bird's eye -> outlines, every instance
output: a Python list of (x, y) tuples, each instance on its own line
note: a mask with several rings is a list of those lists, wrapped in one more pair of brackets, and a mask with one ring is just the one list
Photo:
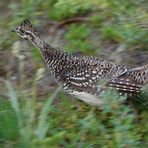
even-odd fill
[(22, 29), (21, 32), (21, 33), (25, 33)]

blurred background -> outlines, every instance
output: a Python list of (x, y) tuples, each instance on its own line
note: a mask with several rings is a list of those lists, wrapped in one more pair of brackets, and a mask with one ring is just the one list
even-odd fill
[(6, 0), (0, 2), (0, 94), (0, 147), (26, 147), (30, 148), (35, 147), (44, 148), (48, 147), (73, 148), (77, 147), (80, 148), (134, 148), (139, 147), (144, 148), (148, 147), (148, 95), (147, 87), (143, 87), (144, 94), (139, 98), (134, 98), (134, 109), (124, 104), (125, 98), (118, 96), (114, 91), (111, 95), (107, 93), (105, 97), (109, 103), (105, 105), (103, 111), (94, 108), (72, 97), (67, 95), (61, 90), (50, 76), (50, 72), (46, 67), (38, 49), (26, 41), (23, 40), (15, 34), (10, 31), (25, 19), (29, 18), (37, 27), (43, 39), (57, 49), (64, 50), (73, 54), (77, 54), (102, 57), (115, 63), (133, 67), (148, 64), (148, 0), (108, 0), (30, 0)]

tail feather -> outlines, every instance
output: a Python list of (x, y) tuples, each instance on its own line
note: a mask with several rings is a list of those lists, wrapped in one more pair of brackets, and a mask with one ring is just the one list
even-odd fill
[(139, 67), (131, 69), (130, 69), (124, 74), (120, 76), (113, 80), (107, 82), (106, 85), (107, 86), (108, 86), (112, 87), (116, 89), (123, 95), (131, 96), (135, 95), (139, 93), (142, 86), (148, 83), (148, 64), (140, 67)]
[(116, 89), (123, 95), (129, 96), (133, 96), (135, 93), (135, 95), (139, 93), (142, 86), (142, 85), (139, 84), (141, 83), (136, 82), (135, 79), (125, 74), (125, 75), (120, 76), (120, 77), (106, 83), (108, 84), (105, 85), (112, 87)]
[(145, 65), (140, 67), (138, 67), (134, 68), (129, 71), (129, 75), (133, 77), (134, 77), (135, 80), (139, 83), (143, 85), (148, 83), (148, 64)]

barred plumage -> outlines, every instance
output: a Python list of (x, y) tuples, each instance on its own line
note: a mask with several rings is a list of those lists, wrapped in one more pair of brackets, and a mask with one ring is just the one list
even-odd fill
[[(132, 68), (124, 67), (126, 66), (117, 65), (109, 61), (95, 57), (79, 56), (75, 55), (71, 55), (65, 52), (60, 51), (53, 48), (45, 42), (41, 40), (38, 33), (29, 20), (25, 20), (25, 21), (13, 31), (18, 33), (21, 37), (26, 39), (30, 41), (34, 44), (39, 48), (41, 53), (53, 76), (60, 86), (61, 85), (64, 89), (64, 90), (71, 94), (88, 103), (96, 106), (100, 105), (104, 102), (98, 98), (103, 92), (106, 87), (111, 87), (117, 89), (121, 95), (125, 95), (130, 96), (137, 95), (140, 91), (141, 87), (148, 82), (148, 65), (142, 66), (143, 67)], [(105, 78), (105, 86), (101, 86), (100, 81)]]

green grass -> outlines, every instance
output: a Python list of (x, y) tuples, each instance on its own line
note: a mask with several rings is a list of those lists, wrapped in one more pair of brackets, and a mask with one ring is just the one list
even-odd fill
[[(129, 0), (121, 0), (117, 1), (113, 0), (108, 1), (104, 0), (79, 0), (75, 1), (65, 0), (47, 0), (43, 1), (39, 0), (22, 0), (11, 3), (3, 2), (3, 11), (9, 15), (2, 14), (0, 25), (0, 33), (1, 37), (0, 44), (0, 53), (4, 52), (8, 58), (1, 57), (3, 63), (0, 62), (0, 75), (2, 71), (1, 68), (9, 69), (11, 61), (10, 57), (17, 60), (17, 64), (16, 69), (10, 68), (5, 77), (1, 78), (4, 82), (0, 87), (0, 95), (5, 89), (6, 99), (1, 96), (0, 101), (0, 147), (17, 147), (44, 148), (48, 147), (85, 148), (119, 148), (124, 147), (137, 148), (135, 147), (147, 148), (148, 144), (148, 119), (147, 100), (148, 96), (147, 91), (147, 86), (142, 90), (146, 92), (142, 95), (143, 99), (133, 98), (136, 109), (139, 113), (139, 121), (137, 121), (137, 117), (132, 108), (124, 103), (125, 97), (119, 97), (116, 92), (108, 90), (102, 98), (106, 103), (103, 107), (103, 112), (96, 108), (92, 107), (76, 99), (72, 99), (63, 92), (59, 92), (59, 88), (45, 96), (41, 99), (37, 97), (37, 86), (40, 81), (47, 73), (41, 68), (42, 62), (40, 54), (35, 48), (29, 45), (30, 51), (27, 46), (14, 46), (14, 42), (20, 39), (15, 35), (10, 33), (11, 28), (30, 16), (34, 24), (46, 30), (41, 30), (48, 36), (48, 30), (55, 28), (47, 22), (53, 21), (57, 24), (68, 19), (72, 19), (76, 17), (83, 17), (88, 19), (88, 21), (74, 22), (71, 24), (67, 24), (56, 30), (51, 36), (54, 40), (55, 35), (58, 43), (63, 39), (65, 44), (62, 48), (69, 52), (74, 53), (80, 52), (86, 55), (94, 55), (98, 56), (104, 50), (104, 46), (115, 47), (124, 47), (123, 50), (126, 51), (133, 50), (135, 53), (134, 47), (140, 47), (136, 50), (148, 52), (147, 37), (148, 32), (147, 23), (148, 18), (147, 7), (147, 0), (139, 1)], [(23, 53), (32, 58), (31, 62), (35, 65), (36, 71), (31, 78), (26, 77), (24, 65), (26, 60), (21, 59)], [(12, 75), (19, 75), (17, 87), (12, 79)], [(12, 50), (17, 50), (17, 53), (9, 55)], [(55, 98), (60, 102), (54, 104)], [(107, 57), (111, 56), (107, 53)], [(61, 34), (56, 36), (57, 33)]]
[[(144, 117), (140, 122), (136, 122), (136, 117), (128, 105), (124, 105), (125, 97), (119, 97), (116, 92), (111, 90), (107, 90), (102, 99), (106, 102), (101, 112), (93, 107), (87, 106), (82, 103), (76, 111), (71, 105), (81, 103), (76, 101), (71, 101), (62, 94), (61, 93), (58, 95), (60, 88), (57, 89), (45, 102), (41, 102), (42, 106), (39, 108), (37, 108), (39, 102), (27, 96), (24, 98), (19, 99), (17, 93), (10, 82), (6, 80), (6, 86), (8, 90), (10, 100), (2, 104), (1, 105), (1, 119), (0, 134), (2, 141), (9, 141), (9, 144), (15, 140), (15, 146), (28, 147), (47, 147), (51, 145), (54, 147), (64, 146), (65, 147), (101, 147), (105, 146), (110, 147), (138, 147), (141, 145), (146, 146), (147, 135), (146, 131), (147, 127), (144, 123), (146, 120)], [(61, 103), (55, 106), (51, 104), (57, 95), (62, 99)], [(142, 125), (146, 130), (139, 131)], [(143, 112), (141, 115), (145, 116), (147, 112)]]
[(0, 137), (1, 141), (5, 141), (9, 140), (11, 141), (15, 140), (18, 135), (18, 128), (16, 118), (16, 116), (13, 109), (11, 108), (10, 103), (10, 102), (2, 100), (0, 100), (0, 120), (1, 118), (0, 123)]

